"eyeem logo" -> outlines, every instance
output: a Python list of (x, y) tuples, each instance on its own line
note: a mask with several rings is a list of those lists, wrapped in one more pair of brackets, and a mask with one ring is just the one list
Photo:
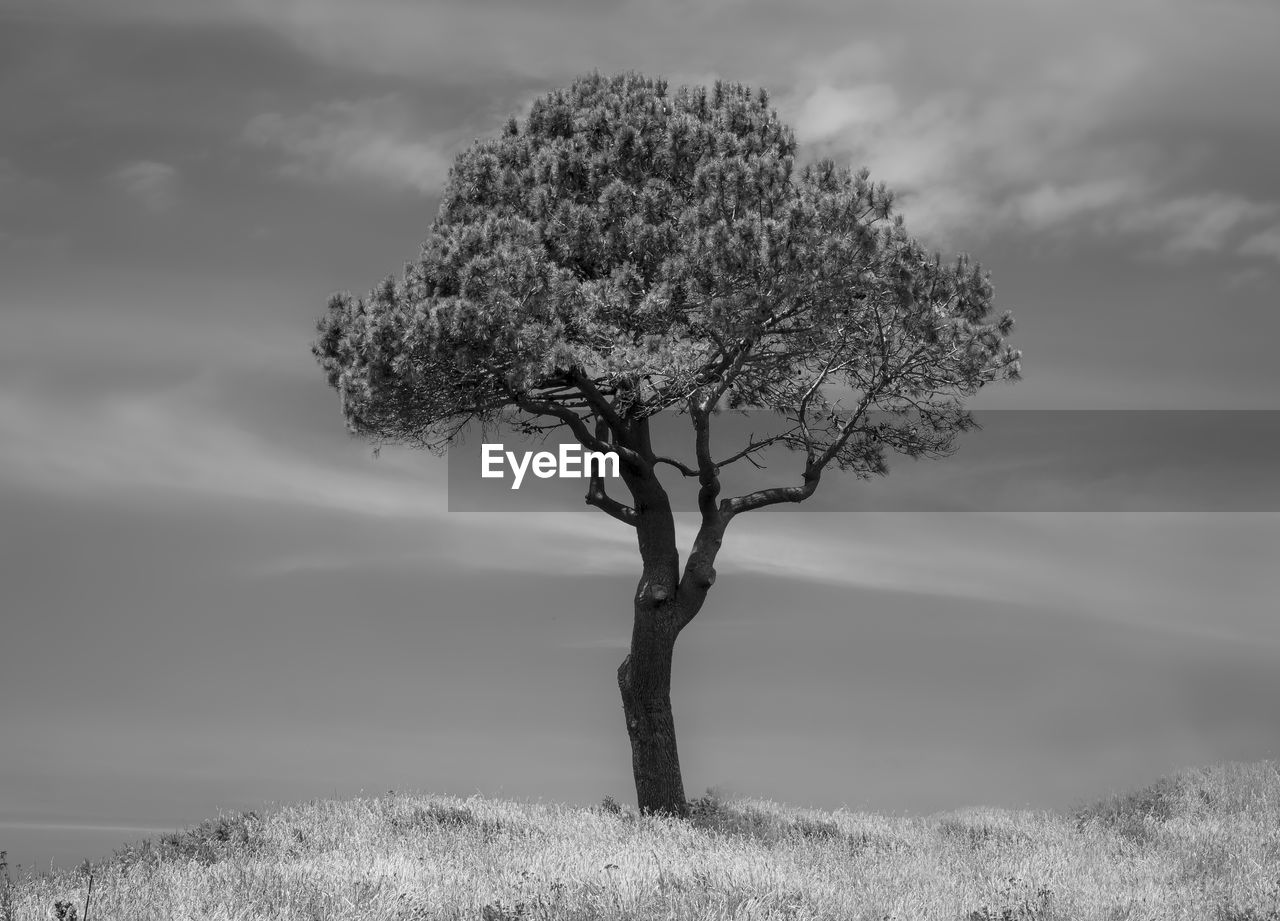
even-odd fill
[(482, 465), (481, 476), (485, 478), (501, 478), (505, 477), (504, 460), (514, 474), (511, 489), (518, 490), (526, 473), (531, 470), (536, 477), (543, 479), (555, 477), (574, 479), (587, 478), (594, 475), (619, 477), (619, 459), (616, 453), (584, 451), (579, 444), (560, 444), (558, 454), (546, 451), (536, 453), (527, 451), (518, 457), (515, 452), (505, 451), (503, 443), (483, 443), (482, 448)]

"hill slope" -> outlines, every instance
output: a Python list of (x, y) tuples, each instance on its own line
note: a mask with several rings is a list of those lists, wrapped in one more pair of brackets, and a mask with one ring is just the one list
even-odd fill
[[(1081, 808), (1073, 815), (974, 808), (920, 819), (797, 810), (758, 801), (702, 798), (690, 823), (638, 816), (617, 807), (590, 809), (413, 795), (308, 803), (270, 813), (223, 816), (154, 844), (131, 846), (93, 868), (92, 921), (158, 918), (257, 919), (475, 919), (479, 921), (702, 918), (938, 921), (1142, 921), (1280, 921), (1280, 764), (1222, 764), (1165, 778), (1151, 787)], [(87, 879), (83, 872), (20, 878), (0, 894), (0, 921), (51, 918), (57, 901), (83, 909)]]

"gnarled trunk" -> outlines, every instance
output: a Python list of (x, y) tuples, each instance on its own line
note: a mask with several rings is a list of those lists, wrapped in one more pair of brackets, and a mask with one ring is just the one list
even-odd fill
[[(722, 526), (702, 529), (691, 557), (691, 570), (682, 578), (673, 517), (668, 497), (652, 471), (624, 463), (620, 470), (634, 501), (634, 522), (643, 568), (634, 599), (634, 616), (630, 652), (618, 669), (618, 681), (632, 754), (632, 767), (640, 811), (684, 816), (688, 812), (677, 749), (670, 694), (673, 649), (678, 633), (697, 613), (714, 578), (713, 562)], [(643, 453), (652, 456), (647, 419), (641, 419), (632, 433)]]
[[(673, 639), (657, 657), (637, 658), (629, 654), (618, 669), (618, 680), (632, 755), (632, 764), (638, 804), (641, 811), (685, 816), (687, 807), (679, 761), (670, 696), (670, 676)], [(647, 663), (637, 668), (639, 662)]]

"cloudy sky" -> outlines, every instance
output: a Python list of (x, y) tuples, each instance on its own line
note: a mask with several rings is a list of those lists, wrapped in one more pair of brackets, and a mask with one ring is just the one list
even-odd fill
[[(982, 396), (985, 408), (1280, 410), (1280, 180), (1278, 6), (1269, 0), (1003, 0), (769, 4), (747, 0), (439, 0), (5, 0), (0, 15), (0, 839), (12, 862), (72, 862), (227, 809), (393, 788), (582, 802), (632, 795), (627, 745), (613, 676), (627, 636), (636, 566), (632, 534), (603, 514), (450, 514), (443, 461), (410, 452), (371, 453), (346, 435), (336, 399), (307, 351), (314, 321), (335, 289), (363, 290), (416, 254), (453, 155), (543, 93), (585, 71), (637, 69), (689, 84), (723, 78), (766, 87), (809, 156), (865, 165), (897, 191), (910, 228), (942, 252), (969, 251), (992, 270), (1000, 306), (1015, 311), (1027, 380)], [(975, 804), (1061, 806), (1189, 764), (1280, 755), (1279, 515), (1271, 512), (761, 513), (734, 523), (709, 605), (680, 640), (674, 702), (689, 793), (714, 784), (797, 804), (920, 812)], [(1253, 450), (1247, 427), (1236, 433), (1240, 457)]]

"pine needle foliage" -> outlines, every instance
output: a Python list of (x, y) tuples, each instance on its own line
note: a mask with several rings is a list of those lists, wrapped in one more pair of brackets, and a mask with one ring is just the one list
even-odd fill
[[(665, 81), (630, 73), (610, 77), (592, 74), (535, 101), (525, 119), (512, 118), (499, 136), (478, 141), (457, 157), (420, 258), (363, 297), (333, 296), (313, 350), (339, 394), (350, 429), (378, 443), (404, 443), (444, 450), (467, 423), (517, 415), (569, 426), (590, 443), (594, 417), (616, 425), (669, 409), (722, 407), (772, 410), (795, 425), (780, 442), (807, 452), (810, 462), (879, 473), (885, 447), (915, 454), (942, 453), (968, 421), (959, 400), (992, 380), (1018, 376), (1018, 353), (1005, 344), (1012, 318), (994, 315), (987, 274), (963, 257), (946, 264), (908, 235), (885, 186), (827, 160), (797, 167), (797, 143), (762, 91), (727, 83), (670, 91)], [(910, 424), (887, 421), (884, 413), (910, 415)], [(856, 398), (836, 403), (831, 388)]]

